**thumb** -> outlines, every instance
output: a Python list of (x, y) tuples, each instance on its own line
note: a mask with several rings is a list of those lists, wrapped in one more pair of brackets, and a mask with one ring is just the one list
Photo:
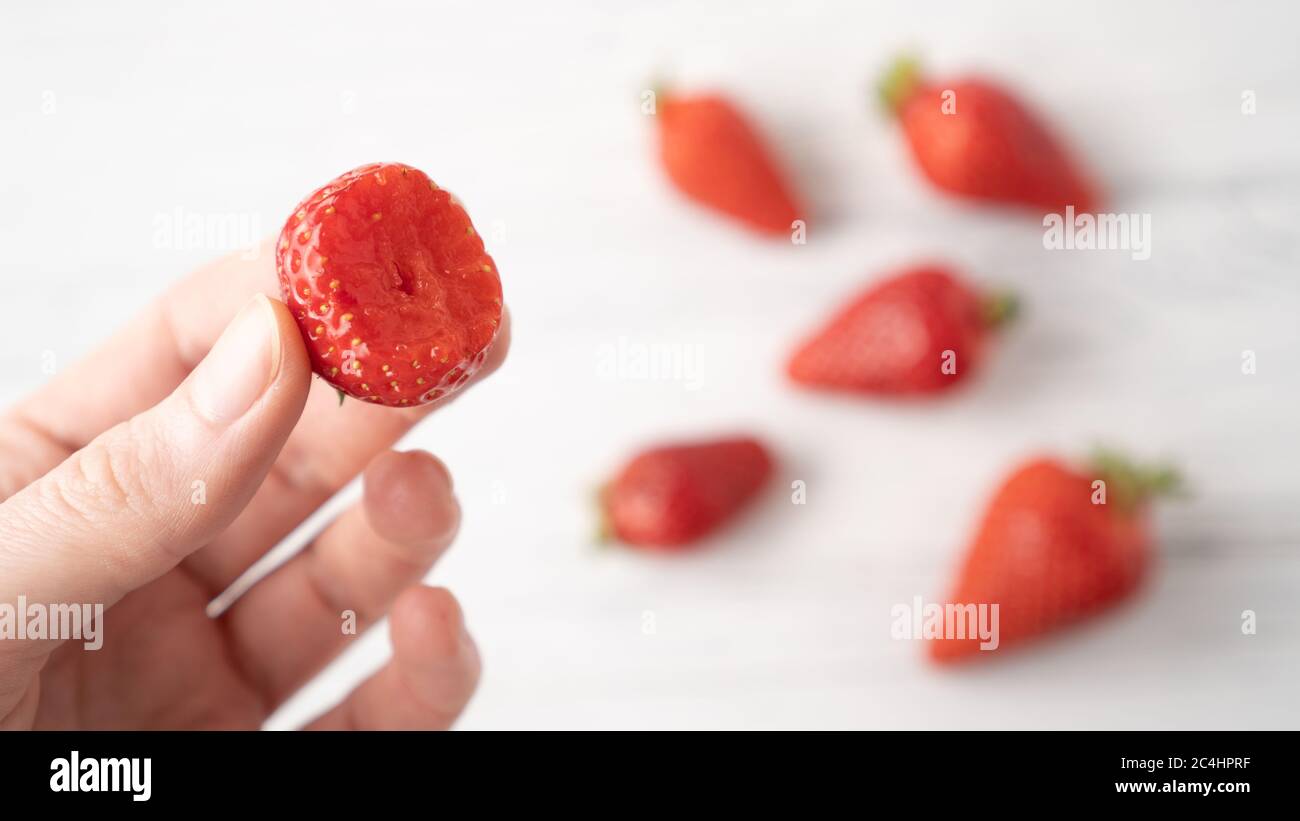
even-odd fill
[[(132, 590), (162, 575), (229, 525), (258, 488), (301, 414), (310, 385), (310, 366), (298, 330), (285, 305), (259, 294), (246, 304), (193, 372), (162, 403), (104, 432), (49, 473), (0, 504), (0, 607), (22, 596), (28, 604), (112, 604)], [(43, 645), (42, 655), (53, 649), (48, 642), (0, 642), (0, 655), (16, 644)]]

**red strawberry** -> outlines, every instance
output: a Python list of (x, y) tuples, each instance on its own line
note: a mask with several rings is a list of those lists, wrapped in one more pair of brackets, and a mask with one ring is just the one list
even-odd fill
[(794, 354), (787, 365), (790, 378), (809, 387), (882, 395), (925, 395), (951, 388), (979, 366), (989, 330), (1009, 318), (1015, 311), (1015, 300), (1007, 295), (993, 296), (980, 294), (942, 267), (923, 267), (905, 271), (874, 286), (862, 293)]
[(750, 437), (735, 437), (704, 442), (661, 446), (642, 452), (630, 461), (612, 482), (602, 490), (601, 501), (606, 533), (630, 545), (676, 551), (710, 533), (736, 514), (755, 496), (771, 474), (773, 463), (763, 444)]
[(1077, 212), (1092, 212), (1098, 205), (1094, 187), (1048, 128), (1006, 91), (993, 82), (977, 78), (930, 82), (923, 79), (915, 62), (905, 58), (896, 63), (881, 86), (881, 94), (889, 111), (898, 117), (919, 166), (935, 185), (957, 195), (975, 199), (1020, 204), (1059, 212), (1071, 204)]
[[(1147, 516), (1150, 497), (1175, 489), (1178, 477), (1169, 469), (1143, 470), (1111, 454), (1101, 454), (1090, 468), (1080, 472), (1049, 458), (1033, 459), (1012, 474), (994, 496), (965, 561), (949, 601), (953, 604), (999, 605), (997, 647), (984, 652), (994, 652), (1100, 612), (1131, 595), (1147, 575), (1153, 557)], [(928, 649), (934, 661), (949, 662), (981, 655), (980, 639), (971, 637), (928, 639)], [(1103, 497), (1093, 483), (1098, 479), (1105, 481)]]
[(714, 95), (685, 98), (661, 93), (658, 102), (658, 113), (661, 157), (669, 178), (688, 197), (739, 220), (758, 232), (788, 235), (801, 215), (795, 196), (757, 134), (741, 113), (724, 98)]
[(343, 393), (370, 402), (393, 406), (419, 405), (447, 396), (465, 384), (482, 364), (498, 330), (502, 311), (502, 291), (496, 268), (461, 205), (419, 170), (400, 163), (364, 165), (339, 177), (306, 198), (287, 221), (277, 244), (277, 268), (284, 300), (296, 317), (316, 372)]

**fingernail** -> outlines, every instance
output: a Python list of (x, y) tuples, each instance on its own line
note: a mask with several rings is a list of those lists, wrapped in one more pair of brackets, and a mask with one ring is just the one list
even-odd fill
[(244, 306), (224, 331), (212, 349), (192, 374), (192, 397), (201, 414), (213, 423), (228, 424), (245, 414), (271, 384), (279, 370), (282, 350), (279, 328), (271, 303), (265, 295), (259, 294)]

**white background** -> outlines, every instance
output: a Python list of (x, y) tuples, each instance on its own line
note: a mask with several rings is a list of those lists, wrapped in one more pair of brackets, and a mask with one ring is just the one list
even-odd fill
[[(505, 369), (409, 437), (451, 464), (466, 513), (462, 538), (431, 577), (459, 594), (486, 660), (483, 684), (460, 727), (1300, 727), (1299, 323), (1300, 72), (1294, 4), (766, 4), (628, 3), (306, 4), (154, 2), (123, 10), (104, 4), (6, 4), (0, 15), (0, 308), (0, 399), (7, 402), (40, 383), (44, 350), (66, 361), (89, 349), (170, 282), (223, 247), (157, 247), (156, 220), (235, 213), (259, 234), (275, 232), (299, 197), (341, 171), (374, 159), (411, 162), (462, 197), (496, 257), (515, 322), (515, 346)], [(1079, 455), (1099, 441), (1182, 464), (1195, 495), (1159, 515), (1163, 559), (1145, 593), (1120, 611), (1025, 653), (957, 673), (931, 670), (916, 644), (889, 639), (890, 606), (940, 595), (993, 484), (1023, 456), (1042, 450)], [(1035, 216), (966, 207), (924, 186), (870, 93), (875, 77), (903, 47), (915, 48), (939, 77), (975, 69), (1006, 81), (1059, 128), (1107, 185), (1112, 210), (1152, 214), (1152, 258), (1138, 263), (1123, 252), (1045, 251)], [(780, 362), (796, 339), (845, 296), (893, 267), (922, 258), (947, 259), (978, 281), (1014, 286), (1028, 308), (970, 391), (925, 406), (894, 406), (800, 394), (782, 382)], [(781, 453), (780, 477), (756, 512), (697, 554), (669, 560), (592, 548), (590, 492), (638, 443), (736, 428), (757, 430)], [(668, 189), (652, 158), (653, 121), (639, 113), (640, 91), (654, 78), (731, 93), (771, 137), (813, 208), (807, 246), (758, 240), (685, 204)], [(599, 352), (620, 342), (700, 347), (699, 383), (601, 378)], [(386, 636), (373, 634), (271, 723), (289, 727), (326, 705), (385, 657)], [(790, 505), (789, 483), (807, 481), (808, 505)], [(1258, 635), (1241, 635), (1242, 610), (1258, 613)], [(1259, 373), (1242, 375), (1242, 351), (1255, 351)], [(1256, 92), (1257, 114), (1242, 114), (1242, 91)]]

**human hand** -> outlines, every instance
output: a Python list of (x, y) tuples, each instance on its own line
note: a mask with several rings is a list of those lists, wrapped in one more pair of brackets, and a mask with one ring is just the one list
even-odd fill
[[(393, 659), (309, 728), (444, 729), (457, 717), (476, 687), (480, 661), (453, 596), (419, 582), (455, 536), (460, 514), (446, 467), (427, 452), (396, 453), (389, 447), (441, 402), (406, 411), (348, 401), (340, 407), (332, 387), (312, 377), (299, 330), (277, 294), (272, 254), (265, 247), (256, 260), (227, 257), (180, 282), (101, 348), (0, 417), (0, 605), (104, 604), (103, 647), (87, 650), (81, 641), (0, 638), (0, 728), (84, 729), (255, 728), (347, 645), (341, 614), (355, 611), (358, 631), (389, 614)], [(299, 554), (247, 592), (217, 619), (206, 616), (205, 605), (347, 482), (364, 470), (364, 499), (336, 519)], [(498, 368), (510, 343), (508, 315), (477, 379)]]

